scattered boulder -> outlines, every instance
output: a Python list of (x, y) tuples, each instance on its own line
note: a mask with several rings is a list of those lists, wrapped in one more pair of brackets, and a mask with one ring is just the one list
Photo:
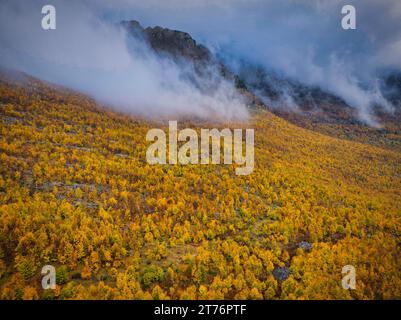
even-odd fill
[(299, 248), (300, 248), (305, 251), (310, 251), (312, 247), (312, 244), (306, 241), (303, 241), (299, 243)]
[(288, 267), (278, 267), (273, 270), (273, 275), (276, 280), (280, 281), (284, 281), (289, 277), (290, 273), (290, 271)]
[(13, 124), (17, 123), (18, 119), (16, 117), (4, 116), (3, 115), (1, 116), (0, 117), (6, 124)]

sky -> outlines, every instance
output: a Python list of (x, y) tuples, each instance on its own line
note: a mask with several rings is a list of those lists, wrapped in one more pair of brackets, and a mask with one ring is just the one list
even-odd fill
[[(0, 5), (0, 63), (11, 68), (16, 68), (40, 77), (84, 91), (100, 100), (128, 111), (159, 113), (189, 112), (198, 116), (209, 116), (218, 113), (223, 117), (246, 116), (246, 108), (229, 83), (221, 81), (221, 86), (212, 94), (206, 95), (180, 78), (182, 68), (149, 53), (145, 60), (131, 55), (127, 47), (125, 35), (114, 26), (121, 20), (139, 20), (143, 26), (161, 26), (188, 32), (198, 41), (206, 45), (234, 69), (243, 61), (260, 65), (267, 69), (311, 85), (316, 85), (343, 98), (347, 103), (360, 111), (360, 117), (369, 123), (369, 114), (373, 104), (379, 104), (390, 110), (390, 106), (381, 95), (379, 81), (382, 73), (401, 69), (401, 0), (357, 0), (351, 1), (327, 0), (219, 0), (153, 0), (141, 1), (118, 0), (114, 1), (102, 0), (51, 0), (43, 1), (1, 0)], [(41, 9), (44, 4), (53, 4), (57, 11), (57, 30), (42, 31), (40, 23), (42, 17)], [(341, 26), (341, 8), (346, 4), (352, 4), (356, 9), (356, 30), (344, 30)]]

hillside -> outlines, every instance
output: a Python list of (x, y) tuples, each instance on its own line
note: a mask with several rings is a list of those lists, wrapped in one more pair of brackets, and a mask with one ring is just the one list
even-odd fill
[[(401, 298), (401, 153), (361, 143), (337, 139), (298, 127), (266, 111), (255, 111), (247, 124), (178, 123), (183, 127), (250, 127), (255, 129), (255, 171), (249, 176), (235, 176), (232, 166), (168, 165), (147, 165), (145, 155), (148, 144), (145, 139), (148, 130), (161, 124), (111, 111), (82, 95), (49, 85), (32, 78), (24, 78), (26, 86), (1, 80), (0, 88), (0, 298), (5, 299), (167, 299), (171, 298), (186, 299), (378, 299)], [(57, 290), (41, 290), (41, 267), (48, 263), (57, 268)], [(357, 272), (357, 289), (349, 291), (341, 288), (342, 266), (354, 265)]]

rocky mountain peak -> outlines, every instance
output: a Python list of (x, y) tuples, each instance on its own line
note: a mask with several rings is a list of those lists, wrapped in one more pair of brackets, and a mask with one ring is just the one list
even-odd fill
[(209, 50), (204, 46), (196, 42), (188, 33), (161, 27), (160, 26), (143, 28), (139, 22), (134, 20), (129, 21), (123, 21), (121, 24), (130, 34), (136, 37), (140, 36), (143, 37), (156, 52), (170, 55), (174, 58), (187, 58), (193, 60), (206, 62), (211, 60), (212, 56)]

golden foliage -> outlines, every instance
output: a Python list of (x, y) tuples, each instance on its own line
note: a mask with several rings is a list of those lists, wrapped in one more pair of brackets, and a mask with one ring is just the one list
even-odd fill
[[(319, 299), (331, 298), (350, 299), (401, 298), (401, 200), (401, 154), (396, 152), (358, 143), (339, 140), (297, 127), (267, 112), (260, 112), (246, 125), (255, 128), (255, 172), (248, 176), (236, 176), (233, 166), (163, 165), (150, 166), (145, 161), (147, 129), (161, 125), (102, 109), (89, 99), (73, 93), (61, 92), (36, 82), (29, 89), (0, 83), (0, 298), (7, 299)], [(46, 264), (52, 264), (65, 274), (54, 293), (41, 289), (41, 267)], [(341, 288), (341, 268), (348, 264), (355, 265), (357, 272), (357, 288), (351, 292)], [(288, 279), (277, 279), (272, 272), (278, 267), (289, 268)], [(299, 248), (301, 241), (311, 243), (310, 250)]]

